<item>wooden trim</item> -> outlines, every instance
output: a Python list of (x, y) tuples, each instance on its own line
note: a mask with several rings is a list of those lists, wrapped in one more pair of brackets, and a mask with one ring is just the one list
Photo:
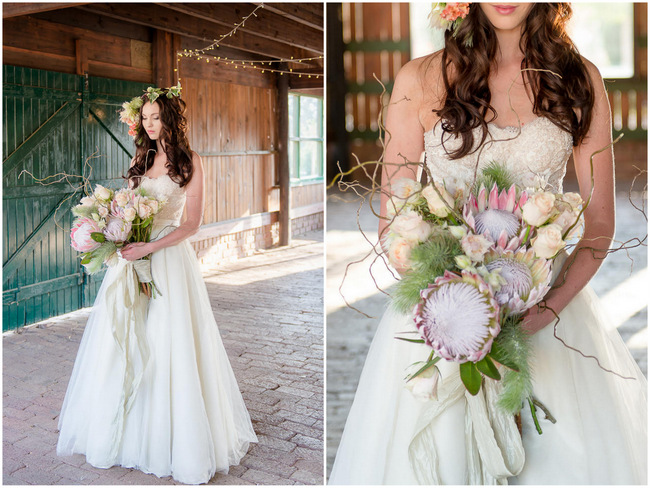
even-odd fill
[(87, 3), (39, 3), (25, 2), (7, 3), (3, 2), (2, 8), (3, 14), (3, 19), (31, 14), (48, 11), (68, 8), (80, 5), (84, 5)]
[(190, 242), (196, 242), (208, 239), (215, 238), (235, 233), (258, 228), (278, 222), (278, 212), (265, 212), (250, 216), (206, 225), (201, 227), (197, 234), (189, 238)]
[(291, 210), (291, 220), (323, 212), (325, 207), (323, 202), (318, 202), (313, 204), (302, 206)]

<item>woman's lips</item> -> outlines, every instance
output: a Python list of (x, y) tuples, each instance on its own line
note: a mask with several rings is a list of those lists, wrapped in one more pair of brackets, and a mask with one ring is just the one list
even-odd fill
[(505, 5), (493, 5), (493, 6), (497, 11), (499, 14), (504, 15), (508, 15), (512, 13), (516, 10), (517, 6)]

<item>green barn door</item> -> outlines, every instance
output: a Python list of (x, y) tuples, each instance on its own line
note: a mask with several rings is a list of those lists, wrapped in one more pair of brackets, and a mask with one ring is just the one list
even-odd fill
[[(84, 160), (95, 152), (97, 156), (89, 161), (92, 168), (91, 181), (115, 188), (124, 185), (121, 176), (127, 169), (134, 147), (125, 125), (118, 122), (117, 111), (122, 102), (142, 92), (145, 84), (105, 79), (85, 78), (81, 76), (3, 65), (4, 77), (3, 100), (3, 330), (13, 329), (92, 304), (103, 275), (88, 276), (80, 265), (77, 253), (70, 246), (69, 234), (72, 222), (70, 208), (80, 200), (82, 194), (71, 195), (82, 179), (75, 177), (45, 186), (38, 184), (24, 169), (40, 180), (61, 173), (80, 175), (84, 169)], [(48, 178), (48, 183), (60, 178)]]

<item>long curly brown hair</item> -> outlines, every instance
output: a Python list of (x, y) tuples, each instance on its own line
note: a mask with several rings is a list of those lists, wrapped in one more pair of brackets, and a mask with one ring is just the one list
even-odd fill
[[(549, 71), (522, 71), (522, 80), (529, 83), (534, 98), (533, 111), (536, 115), (546, 117), (557, 126), (572, 134), (575, 147), (585, 138), (590, 126), (594, 101), (594, 87), (586, 67), (573, 43), (566, 33), (566, 25), (572, 13), (569, 3), (535, 3), (526, 18), (519, 47), (524, 54), (521, 69), (530, 68)], [(442, 74), (446, 91), (446, 96), (443, 107), (435, 111), (440, 118), (443, 131), (462, 139), (459, 148), (449, 152), (450, 158), (457, 159), (471, 153), (475, 145), (473, 129), (481, 127), (480, 146), (488, 136), (488, 123), (496, 119), (496, 112), (490, 103), (491, 97), (488, 80), (498, 49), (498, 41), (492, 25), (478, 4), (474, 4), (456, 32), (445, 31), (445, 47), (442, 52)], [(471, 48), (465, 44), (471, 37)]]
[[(165, 142), (165, 151), (167, 158), (166, 166), (169, 176), (181, 187), (185, 186), (191, 179), (193, 174), (192, 153), (187, 135), (188, 124), (185, 116), (186, 104), (180, 97), (174, 96), (170, 98), (166, 97), (167, 90), (163, 90), (163, 94), (159, 96), (156, 100), (160, 108), (160, 117), (162, 124), (161, 132), (159, 137)], [(156, 141), (150, 139), (141, 122), (138, 127), (135, 139), (136, 143), (136, 151), (134, 163), (127, 172), (126, 178), (130, 180), (132, 188), (137, 188), (142, 177), (153, 164), (154, 158), (149, 152), (155, 153), (157, 149)], [(148, 103), (147, 93), (142, 95), (144, 103)], [(142, 113), (143, 105), (140, 109), (140, 120), (142, 120)]]

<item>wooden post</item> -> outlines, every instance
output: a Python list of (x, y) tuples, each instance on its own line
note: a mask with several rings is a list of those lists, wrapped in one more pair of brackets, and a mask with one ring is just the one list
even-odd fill
[[(290, 182), (290, 170), (288, 153), (289, 135), (288, 92), (289, 86), (289, 76), (280, 74), (277, 77), (277, 106), (278, 110), (277, 114), (278, 132), (278, 169), (280, 193), (279, 223), (280, 227), (280, 240), (279, 244), (282, 246), (289, 245), (291, 240), (291, 224), (290, 213), (291, 205)], [(281, 70), (287, 69), (285, 63), (279, 63)]]
[(81, 39), (75, 39), (76, 63), (76, 74), (82, 76), (88, 72), (88, 61), (87, 46), (85, 42)]
[(178, 79), (179, 73), (174, 71), (176, 67), (176, 54), (180, 47), (180, 39), (178, 35), (156, 29), (154, 30), (153, 49), (153, 81), (156, 86), (164, 88), (176, 85)]

